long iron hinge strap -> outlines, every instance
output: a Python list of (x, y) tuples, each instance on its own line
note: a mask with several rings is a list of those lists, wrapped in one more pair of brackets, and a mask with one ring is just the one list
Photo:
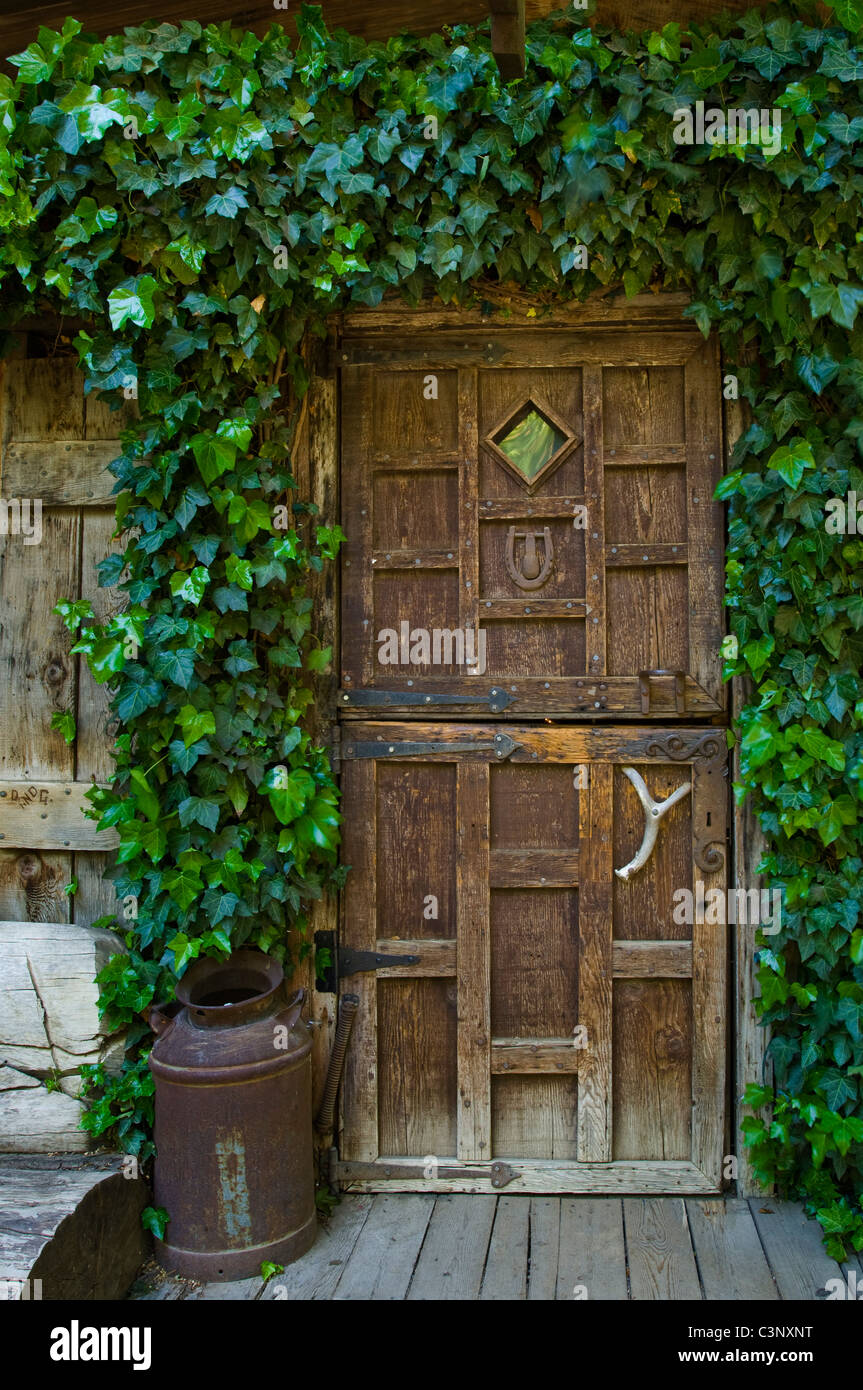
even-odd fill
[(484, 694), (463, 694), (415, 691), (389, 691), (373, 689), (339, 690), (338, 702), (343, 707), (372, 708), (394, 706), (420, 706), (433, 709), (437, 706), (467, 706), (486, 705), (491, 713), (499, 713), (514, 703), (514, 697), (499, 687), (494, 687)]
[(383, 1162), (358, 1162), (340, 1161), (331, 1150), (330, 1169), (330, 1180), (334, 1182), (369, 1181), (425, 1180), (431, 1183), (438, 1179), (452, 1179), (469, 1181), (486, 1180), (495, 1189), (503, 1188), (517, 1176), (515, 1170), (507, 1163), (497, 1160), (484, 1167), (455, 1167), (436, 1163), (431, 1174), (427, 1164), (402, 1164), (390, 1166)]
[(521, 745), (505, 734), (497, 734), (493, 741), (433, 742), (408, 741), (394, 742), (381, 741), (349, 742), (342, 746), (341, 755), (346, 759), (385, 759), (429, 756), (433, 754), (450, 754), (482, 752), (492, 754), (497, 759), (502, 761), (510, 757)]

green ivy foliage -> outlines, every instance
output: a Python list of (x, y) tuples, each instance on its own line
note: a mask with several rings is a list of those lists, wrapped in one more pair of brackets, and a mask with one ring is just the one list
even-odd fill
[[(95, 812), (122, 837), (114, 875), (119, 897), (138, 901), (122, 955), (100, 977), (106, 1015), (144, 1044), (140, 1014), (198, 954), (223, 954), (246, 940), (278, 954), (302, 939), (309, 902), (339, 879), (337, 796), (326, 757), (305, 732), (310, 676), (330, 660), (312, 635), (308, 577), (335, 556), (342, 535), (296, 495), (291, 445), (307, 377), (300, 345), (341, 304), (376, 304), (390, 290), (417, 304), (430, 291), (446, 302), (484, 301), (484, 283), (514, 281), (542, 303), (601, 290), (686, 289), (700, 330), (717, 332), (753, 418), (719, 493), (729, 501), (728, 595), (737, 647), (726, 674), (752, 677), (755, 692), (740, 721), (742, 780), (768, 838), (767, 881), (784, 892), (783, 929), (760, 950), (761, 1009), (771, 1025), (775, 1088), (753, 1088), (747, 1134), (760, 1171), (818, 1212), (834, 1254), (863, 1245), (863, 931), (860, 920), (863, 606), (860, 579), (863, 541), (825, 530), (825, 501), (863, 487), (863, 335), (858, 324), (863, 294), (863, 57), (853, 38), (863, 19), (859, 0), (842, 0), (827, 26), (805, 5), (775, 7), (637, 38), (581, 27), (572, 12), (530, 28), (526, 79), (502, 85), (484, 29), (374, 43), (326, 31), (317, 7), (303, 7), (296, 50), (277, 26), (263, 39), (222, 26), (147, 26), (98, 43), (70, 20), (16, 56), (17, 82), (0, 77), (0, 175), (3, 193), (2, 291), (9, 321), (41, 298), (92, 325), (76, 339), (90, 388), (116, 394), (136, 382), (141, 422), (125, 432), (116, 472), (122, 555), (104, 562), (102, 580), (126, 588), (128, 610), (101, 626), (84, 603), (68, 603), (62, 613), (98, 678), (109, 684), (120, 728), (114, 788), (94, 795)], [(674, 112), (696, 104), (781, 111), (782, 143), (676, 144)], [(120, 1117), (127, 1146), (144, 1146), (148, 1093), (134, 1052), (119, 1083), (93, 1076), (104, 1128)]]

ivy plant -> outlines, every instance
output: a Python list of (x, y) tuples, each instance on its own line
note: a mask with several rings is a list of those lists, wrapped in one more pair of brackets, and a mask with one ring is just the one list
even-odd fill
[[(326, 755), (307, 732), (312, 678), (331, 658), (315, 636), (308, 579), (336, 556), (342, 533), (297, 494), (292, 448), (308, 376), (304, 347), (341, 305), (379, 303), (386, 294), (490, 306), (500, 282), (517, 284), (535, 307), (592, 293), (686, 290), (700, 331), (718, 333), (734, 390), (752, 416), (719, 494), (729, 502), (728, 600), (736, 643), (725, 673), (751, 678), (754, 692), (740, 719), (741, 782), (768, 839), (764, 876), (784, 893), (783, 929), (760, 949), (761, 1012), (771, 1027), (775, 1086), (752, 1089), (746, 1133), (760, 1172), (817, 1213), (834, 1254), (863, 1246), (863, 936), (860, 920), (863, 606), (863, 540), (826, 528), (827, 503), (863, 487), (863, 232), (863, 54), (857, 46), (862, 0), (839, 0), (827, 24), (802, 2), (638, 36), (586, 28), (572, 10), (530, 27), (525, 79), (502, 83), (483, 27), (371, 43), (325, 29), (319, 8), (303, 6), (296, 47), (275, 24), (266, 37), (197, 22), (136, 28), (99, 42), (69, 19), (58, 33), (43, 28), (0, 83), (1, 288), (6, 326), (41, 303), (83, 322), (76, 341), (89, 389), (139, 401), (115, 464), (119, 553), (102, 565), (101, 581), (126, 591), (126, 611), (101, 624), (83, 601), (60, 605), (75, 645), (110, 692), (119, 727), (116, 779), (91, 799), (100, 824), (120, 833), (114, 876), (128, 949), (101, 972), (102, 1004), (110, 1024), (129, 1027), (130, 1054), (122, 1077), (90, 1076), (94, 1132), (118, 1123), (124, 1145), (147, 1153), (146, 1009), (198, 955), (225, 955), (246, 941), (281, 956), (303, 949), (309, 903), (338, 882), (338, 799)], [(777, 140), (737, 133), (730, 143), (678, 144), (679, 113), (710, 108), (766, 111)]]

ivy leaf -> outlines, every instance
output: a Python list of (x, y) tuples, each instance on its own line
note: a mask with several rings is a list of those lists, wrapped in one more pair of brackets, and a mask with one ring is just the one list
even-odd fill
[(815, 464), (811, 448), (805, 441), (799, 441), (793, 446), (783, 446), (773, 452), (768, 460), (767, 467), (775, 470), (791, 488), (798, 488), (804, 473), (808, 468), (814, 468)]
[(119, 719), (125, 724), (129, 724), (148, 710), (161, 704), (163, 693), (163, 685), (141, 665), (134, 665), (124, 672), (124, 681), (120, 687), (114, 708)]
[(152, 668), (157, 675), (184, 689), (189, 689), (194, 678), (195, 670), (195, 652), (187, 649), (173, 649), (169, 648), (155, 652), (151, 658)]
[(112, 327), (116, 330), (121, 328), (128, 322), (147, 328), (151, 327), (155, 318), (154, 295), (158, 285), (153, 277), (146, 274), (126, 281), (111, 291), (108, 297), (109, 314)]
[(130, 773), (130, 779), (135, 796), (135, 802), (137, 807), (149, 821), (156, 821), (162, 816), (162, 809), (159, 800), (148, 783), (145, 773), (139, 768), (131, 768)]
[(186, 705), (180, 711), (177, 717), (177, 722), (182, 729), (184, 744), (187, 749), (199, 740), (216, 733), (215, 719), (213, 713), (207, 710), (199, 710), (191, 705)]
[(857, 34), (863, 26), (863, 0), (829, 0), (830, 5), (842, 25), (852, 33)]
[(191, 445), (199, 471), (205, 482), (210, 486), (224, 473), (233, 467), (236, 459), (237, 447), (233, 441), (217, 433), (198, 433), (191, 439)]
[[(192, 886), (197, 881), (198, 888), (202, 887), (200, 879), (184, 871), (172, 871), (165, 875), (165, 885), (180, 904), (184, 911), (192, 905), (197, 895), (197, 889)], [(174, 968), (177, 975), (182, 975), (189, 962), (199, 956), (203, 942), (198, 938), (190, 940), (185, 933), (177, 933), (168, 943), (168, 949), (174, 951)]]
[(50, 728), (60, 731), (67, 745), (73, 744), (76, 737), (76, 721), (74, 715), (65, 711), (56, 711), (52, 714)]
[(229, 582), (237, 584), (242, 589), (251, 591), (253, 587), (253, 581), (250, 561), (231, 554), (226, 561), (226, 574)]
[(209, 572), (204, 566), (195, 566), (191, 572), (187, 573), (182, 572), (172, 575), (170, 582), (170, 590), (173, 595), (195, 605), (200, 604), (209, 581)]
[(279, 767), (269, 771), (262, 784), (262, 789), (267, 792), (271, 807), (282, 825), (288, 826), (301, 815), (315, 791), (315, 782), (309, 772), (302, 768), (290, 771)]
[(845, 1102), (856, 1099), (856, 1089), (846, 1076), (836, 1069), (827, 1069), (817, 1083), (818, 1090), (822, 1092), (830, 1109), (837, 1112)]
[(477, 191), (466, 190), (462, 195), (460, 201), (461, 219), (466, 229), (471, 236), (476, 236), (489, 217), (497, 213), (498, 206), (497, 202), (488, 190), (481, 189)]
[(163, 1240), (165, 1236), (170, 1219), (167, 1209), (161, 1207), (146, 1206), (141, 1213), (141, 1223), (144, 1229), (150, 1232), (158, 1239)]

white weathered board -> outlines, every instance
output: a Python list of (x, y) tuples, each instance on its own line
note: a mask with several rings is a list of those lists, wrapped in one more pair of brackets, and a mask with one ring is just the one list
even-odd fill
[[(114, 954), (127, 950), (120, 938), (110, 931), (68, 924), (0, 922), (0, 1152), (51, 1152), (59, 1149), (78, 1151), (87, 1147), (87, 1137), (79, 1128), (83, 1106), (78, 1099), (80, 1065), (102, 1063), (110, 1071), (118, 1069), (122, 1054), (122, 1039), (106, 1037), (97, 1009), (98, 988), (94, 978)], [(45, 1080), (58, 1089), (47, 1090)]]

